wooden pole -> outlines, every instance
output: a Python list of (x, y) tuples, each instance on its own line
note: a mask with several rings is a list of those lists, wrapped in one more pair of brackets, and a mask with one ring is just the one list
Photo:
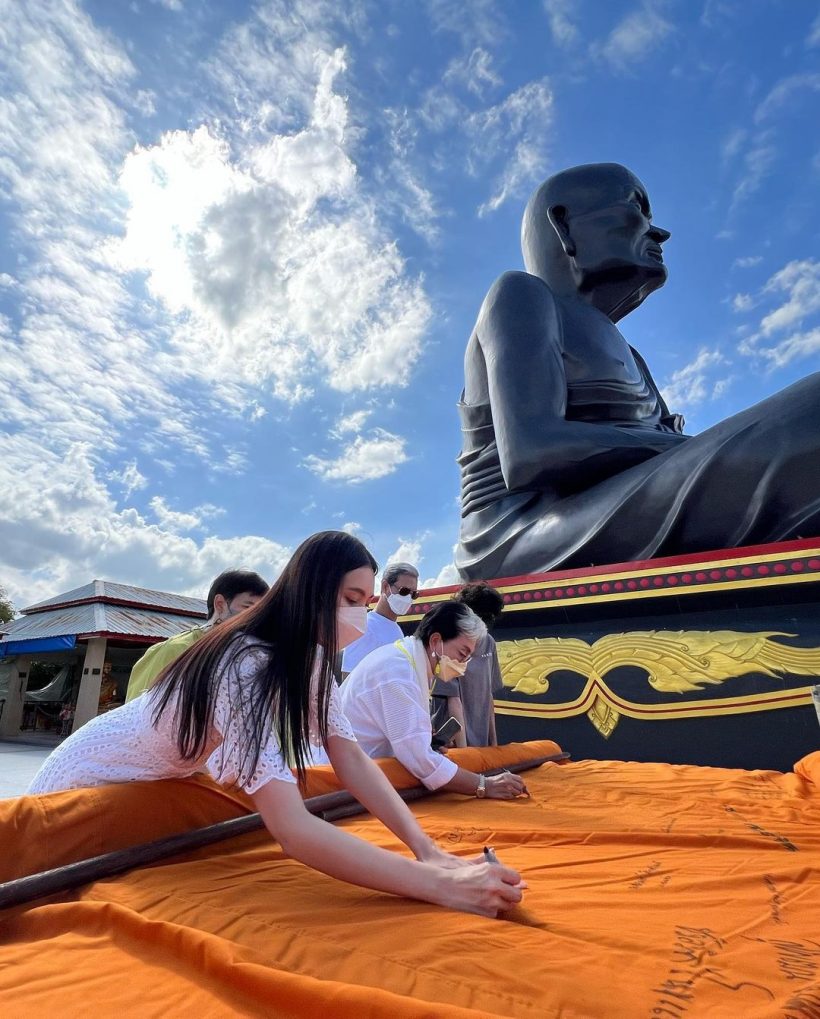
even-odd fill
[[(188, 852), (265, 827), (260, 814), (254, 813), (150, 842), (107, 853), (0, 884), (0, 910), (56, 894), (182, 853)], [(348, 792), (340, 791), (310, 798), (304, 801), (309, 812), (329, 822), (366, 813), (366, 809)], [(517, 773), (532, 769), (548, 762), (566, 760), (570, 755), (562, 753), (538, 758), (483, 772), (487, 776), (508, 772)], [(406, 803), (435, 795), (423, 786), (396, 791)]]

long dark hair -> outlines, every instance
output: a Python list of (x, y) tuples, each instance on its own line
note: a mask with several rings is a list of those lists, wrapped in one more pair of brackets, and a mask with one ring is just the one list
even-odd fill
[(154, 724), (177, 694), (174, 724), (178, 748), (183, 759), (194, 760), (204, 752), (214, 715), (216, 693), (225, 670), (236, 667), (247, 654), (257, 654), (259, 663), (243, 696), (240, 778), (246, 781), (252, 776), (273, 726), (282, 750), (303, 778), (309, 748), (311, 683), (319, 645), (321, 650), (316, 683), (318, 730), (323, 743), (327, 737), (327, 713), (337, 649), (336, 621), (339, 590), (344, 574), (367, 565), (376, 573), (378, 564), (361, 541), (344, 531), (319, 532), (302, 542), (269, 592), (255, 605), (234, 618), (219, 624), (164, 670), (158, 678)]

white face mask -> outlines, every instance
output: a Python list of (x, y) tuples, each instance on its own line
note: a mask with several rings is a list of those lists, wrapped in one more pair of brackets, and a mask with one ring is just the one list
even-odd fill
[(403, 596), (392, 592), (387, 599), (388, 604), (390, 608), (397, 616), (401, 616), (407, 613), (412, 604), (413, 599), (411, 595)]
[(367, 608), (363, 606), (345, 606), (337, 608), (337, 645), (340, 650), (358, 639), (367, 631)]

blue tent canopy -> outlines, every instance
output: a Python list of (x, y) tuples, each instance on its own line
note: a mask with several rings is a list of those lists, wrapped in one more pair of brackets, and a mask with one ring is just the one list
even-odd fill
[(76, 644), (76, 635), (66, 635), (24, 639), (0, 641), (0, 658), (21, 654), (27, 654), (72, 650)]

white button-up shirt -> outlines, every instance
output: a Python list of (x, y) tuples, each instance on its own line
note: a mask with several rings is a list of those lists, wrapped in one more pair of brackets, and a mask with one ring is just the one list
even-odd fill
[(374, 650), (356, 666), (341, 686), (342, 709), (362, 748), (370, 757), (394, 757), (429, 789), (438, 789), (454, 777), (458, 769), (455, 763), (431, 748), (432, 729), (429, 705), (430, 681), (427, 656), (421, 641), (408, 637)]

